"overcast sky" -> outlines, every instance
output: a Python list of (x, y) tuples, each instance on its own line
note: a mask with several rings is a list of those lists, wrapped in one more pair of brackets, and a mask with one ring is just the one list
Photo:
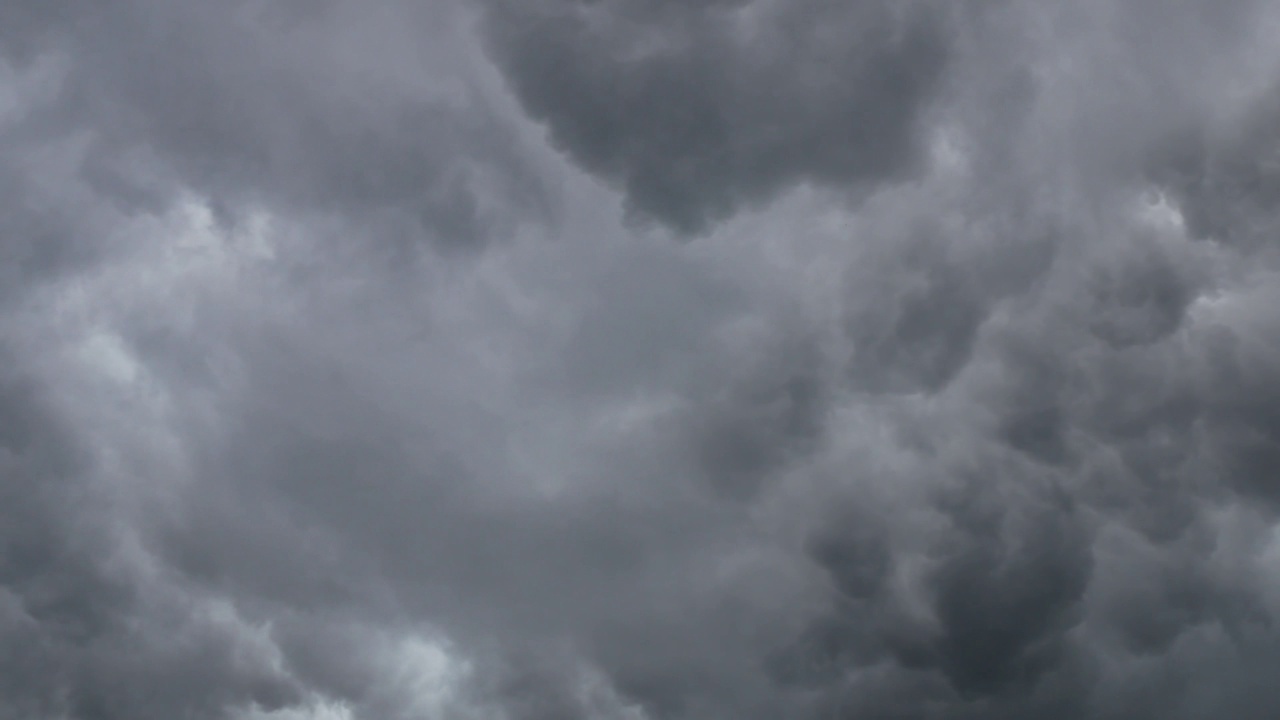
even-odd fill
[(1280, 715), (1280, 97), (1280, 1), (1247, 0), (0, 0), (0, 720), (1273, 720)]

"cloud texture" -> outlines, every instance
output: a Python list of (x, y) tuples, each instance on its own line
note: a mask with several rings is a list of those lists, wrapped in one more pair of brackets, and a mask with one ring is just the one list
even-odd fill
[(974, 0), (474, 0), (467, 2), (232, 0), (18, 0), (0, 5), (0, 720), (400, 720), (987, 719), (1270, 720), (1280, 711), (1280, 389), (1280, 6), (1270, 0)]

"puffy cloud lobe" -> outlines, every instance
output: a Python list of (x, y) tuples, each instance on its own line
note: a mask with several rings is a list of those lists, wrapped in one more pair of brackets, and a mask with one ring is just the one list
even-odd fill
[(277, 708), (297, 698), (297, 688), (286, 678), (273, 674), (269, 667), (245, 662), (242, 636), (233, 617), (221, 616), (198, 598), (194, 602), (138, 586), (106, 519), (89, 510), (104, 500), (101, 489), (85, 484), (87, 453), (41, 402), (37, 385), (19, 375), (7, 372), (0, 395), (0, 456), (4, 493), (0, 574), (3, 603), (0, 634), (4, 639), (4, 680), (0, 687), (0, 717), (156, 717), (175, 713), (217, 718), (226, 706), (248, 702)]
[(635, 218), (659, 220), (682, 233), (699, 233), (744, 206), (765, 202), (799, 183), (873, 187), (885, 180), (905, 177), (918, 161), (920, 117), (943, 71), (949, 50), (946, 13), (927, 3), (713, 2), (679, 3), (618, 2), (493, 2), (487, 31), (494, 54), (529, 114), (545, 123), (552, 141), (580, 166), (621, 189)]
[(127, 212), (154, 212), (168, 206), (184, 190), (210, 195), (226, 211), (263, 204), (357, 221), (390, 249), (428, 239), (445, 247), (470, 248), (513, 230), (513, 208), (537, 214), (546, 205), (535, 173), (512, 145), (512, 129), (481, 107), (485, 102), (475, 82), (454, 69), (439, 73), (444, 82), (433, 88), (421, 73), (431, 54), (417, 49), (417, 41), (438, 43), (458, 21), (456, 13), (443, 6), (414, 19), (433, 31), (427, 39), (406, 35), (402, 10), (385, 4), (350, 13), (341, 5), (300, 10), (298, 5), (241, 2), (215, 9), (139, 1), (97, 7), (72, 3), (16, 3), (6, 10), (6, 57), (18, 68), (45, 58), (62, 70), (52, 97), (31, 107), (9, 132), (15, 136), (46, 140), (77, 136), (85, 143), (77, 170), (87, 184)]
[(1272, 129), (1276, 118), (1275, 100), (1269, 98), (1246, 111), (1244, 118), (1226, 129), (1217, 131), (1203, 129), (1180, 136), (1152, 160), (1149, 175), (1178, 200), (1190, 232), (1199, 237), (1255, 248), (1265, 243), (1273, 222), (1275, 199), (1279, 194), (1277, 186), (1277, 150)]

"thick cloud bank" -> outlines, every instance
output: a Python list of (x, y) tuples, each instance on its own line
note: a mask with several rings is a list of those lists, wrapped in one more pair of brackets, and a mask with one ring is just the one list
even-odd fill
[(0, 719), (125, 720), (702, 720), (1275, 719), (1280, 709), (1280, 51), (1280, 5), (1270, 0), (979, 0), (481, 0), (422, 3), (405, 0), (16, 0), (0, 4)]

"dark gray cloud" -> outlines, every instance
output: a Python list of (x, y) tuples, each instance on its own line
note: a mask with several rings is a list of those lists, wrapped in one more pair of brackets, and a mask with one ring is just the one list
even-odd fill
[(108, 501), (102, 489), (88, 482), (90, 454), (41, 402), (39, 386), (28, 377), (10, 370), (0, 386), (0, 477), (3, 481), (0, 562), (4, 682), (0, 683), (0, 716), (7, 718), (42, 717), (110, 718), (115, 717), (157, 717), (175, 714), (218, 718), (226, 707), (249, 702), (276, 708), (296, 700), (299, 690), (292, 682), (245, 656), (236, 627), (215, 614), (217, 601), (168, 597), (163, 587), (139, 587), (123, 541), (97, 509)]
[(1280, 195), (1278, 153), (1274, 129), (1277, 118), (1276, 93), (1270, 92), (1246, 108), (1225, 128), (1193, 128), (1172, 140), (1151, 160), (1149, 173), (1153, 180), (1176, 198), (1182, 208), (1189, 232), (1198, 238), (1230, 243), (1253, 249), (1265, 245), (1272, 234), (1277, 199)]
[[(399, 2), (11, 2), (0, 9), (0, 718), (259, 720), (829, 718), (1186, 720), (1275, 717), (1280, 613), (1280, 296), (1274, 166), (1278, 11), (1271, 2), (909, 2)], [(698, 240), (671, 243), (651, 223)]]
[(387, 246), (426, 238), (446, 246), (469, 247), (511, 231), (516, 217), (542, 211), (546, 201), (527, 158), (521, 157), (503, 120), (483, 107), (487, 100), (458, 64), (466, 59), (441, 53), (458, 14), (446, 7), (409, 12), (385, 4), (359, 11), (335, 3), (304, 10), (298, 4), (239, 2), (217, 8), (141, 1), (105, 5), (18, 3), (7, 11), (5, 55), (19, 69), (44, 57), (59, 70), (51, 96), (16, 120), (10, 134), (29, 143), (76, 135), (81, 142), (78, 173), (94, 190), (127, 212), (154, 212), (185, 190), (208, 194), (224, 212), (261, 204), (355, 220), (358, 232), (380, 231), (378, 242)]
[(766, 201), (795, 184), (809, 182), (850, 187), (906, 176), (920, 158), (920, 117), (941, 76), (950, 50), (946, 14), (936, 3), (853, 2), (849, 3), (716, 1), (685, 3), (615, 1), (579, 2), (491, 2), (488, 32), (493, 52), (528, 113), (546, 124), (549, 136), (575, 163), (621, 189), (633, 214), (642, 219), (656, 219), (682, 232), (698, 233), (745, 205)]

